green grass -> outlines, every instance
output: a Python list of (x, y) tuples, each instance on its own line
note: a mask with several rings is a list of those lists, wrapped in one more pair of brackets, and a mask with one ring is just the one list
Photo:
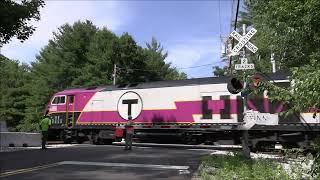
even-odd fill
[(239, 180), (283, 180), (289, 179), (288, 175), (282, 167), (282, 166), (274, 161), (265, 159), (248, 160), (244, 158), (242, 154), (235, 154), (234, 156), (228, 155), (214, 155), (203, 157), (201, 167), (199, 174), (201, 179), (208, 180), (214, 179), (215, 180), (230, 180), (234, 179)]

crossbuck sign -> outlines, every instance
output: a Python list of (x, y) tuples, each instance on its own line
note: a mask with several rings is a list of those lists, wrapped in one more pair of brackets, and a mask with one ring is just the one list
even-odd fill
[[(229, 35), (231, 36), (240, 42), (231, 50), (230, 56), (238, 55), (238, 53), (244, 46), (252, 52), (255, 53), (258, 49), (256, 46), (249, 42), (249, 41), (257, 31), (256, 29), (252, 28), (251, 28), (249, 32), (244, 35), (243, 36), (238, 33), (235, 31), (234, 31)], [(254, 64), (249, 64), (248, 65), (247, 60), (244, 56), (242, 59), (241, 57), (241, 64), (235, 64), (235, 70), (241, 70), (254, 69)], [(245, 25), (244, 27), (244, 33), (245, 31)]]
[(243, 36), (238, 33), (239, 32), (233, 31), (230, 35), (238, 41), (240, 42), (232, 49), (231, 54), (231, 55), (235, 55), (244, 47), (245, 47), (251, 51), (251, 52), (255, 53), (258, 49), (256, 46), (249, 42), (249, 41), (257, 31), (256, 29), (252, 28), (251, 28), (249, 32), (245, 35)]

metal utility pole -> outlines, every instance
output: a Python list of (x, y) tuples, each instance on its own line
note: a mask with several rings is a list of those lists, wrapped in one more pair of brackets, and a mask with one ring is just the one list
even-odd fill
[(113, 85), (117, 84), (116, 83), (116, 74), (117, 68), (116, 64), (114, 64), (113, 77)]
[[(238, 16), (239, 10), (240, 0), (237, 1), (237, 6), (235, 20), (234, 27), (234, 31), (236, 31), (237, 27)], [(232, 75), (232, 56), (230, 56), (229, 59), (229, 65), (230, 75)], [(232, 40), (232, 45), (231, 49), (233, 49), (235, 44), (234, 40)]]
[(272, 72), (275, 73), (276, 71), (276, 66), (274, 57), (274, 53), (271, 53), (271, 60), (272, 68)]

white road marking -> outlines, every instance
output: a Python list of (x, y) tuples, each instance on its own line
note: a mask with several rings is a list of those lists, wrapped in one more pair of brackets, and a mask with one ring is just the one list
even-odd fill
[(94, 162), (90, 162), (72, 161), (63, 161), (61, 162), (34, 167), (23, 169), (21, 169), (9, 171), (2, 173), (0, 173), (0, 178), (3, 177), (30, 172), (53, 167), (63, 165), (77, 165), (96, 166), (115, 167), (125, 167), (144, 168), (158, 169), (175, 170), (179, 170), (179, 174), (188, 174), (190, 173), (189, 168), (189, 166), (178, 166), (164, 165), (144, 164), (140, 164), (120, 163), (114, 163)]
[(209, 154), (212, 155), (229, 155), (233, 156), (235, 154), (231, 151), (219, 150), (216, 151)]
[[(146, 146), (153, 147), (183, 147), (193, 149), (198, 148), (196, 149), (203, 148), (203, 149), (210, 148), (242, 148), (242, 146), (240, 145), (196, 145), (178, 144), (167, 144), (149, 143), (134, 143), (131, 145), (138, 147)], [(116, 145), (125, 145), (125, 143), (119, 142), (114, 142), (111, 144)]]
[(201, 151), (210, 152), (214, 152), (217, 150), (207, 149), (188, 149), (186, 150), (193, 151)]
[(184, 174), (190, 174), (190, 171), (188, 170), (179, 170), (179, 175)]
[(152, 147), (137, 147), (135, 148), (147, 149), (154, 148)]
[(147, 168), (162, 169), (166, 169), (181, 170), (185, 170), (189, 169), (189, 166), (181, 166), (163, 165), (145, 164), (140, 164), (122, 163), (113, 163), (95, 162), (90, 162), (72, 161), (63, 161), (58, 163), (61, 165), (81, 165), (94, 166), (98, 166), (115, 167), (126, 167), (143, 168)]
[[(2, 147), (0, 148), (0, 152), (11, 152), (15, 151), (28, 150), (41, 149), (41, 146), (37, 146), (33, 147), (33, 146), (31, 147)], [(58, 144), (56, 145), (47, 145), (45, 146), (49, 149), (61, 148), (68, 147), (74, 147), (77, 145), (75, 144)]]
[(77, 146), (77, 144), (54, 144), (52, 145), (48, 145), (45, 147), (50, 148), (55, 148), (68, 147)]
[(121, 146), (107, 145), (101, 145), (87, 144), (78, 144), (74, 147), (116, 147), (119, 148), (117, 147), (123, 148)]

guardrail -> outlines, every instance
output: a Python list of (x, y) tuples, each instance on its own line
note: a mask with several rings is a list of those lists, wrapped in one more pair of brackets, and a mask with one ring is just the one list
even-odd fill
[(16, 132), (0, 132), (0, 139), (1, 147), (24, 147), (37, 146), (41, 146), (41, 134), (39, 133), (34, 133)]

